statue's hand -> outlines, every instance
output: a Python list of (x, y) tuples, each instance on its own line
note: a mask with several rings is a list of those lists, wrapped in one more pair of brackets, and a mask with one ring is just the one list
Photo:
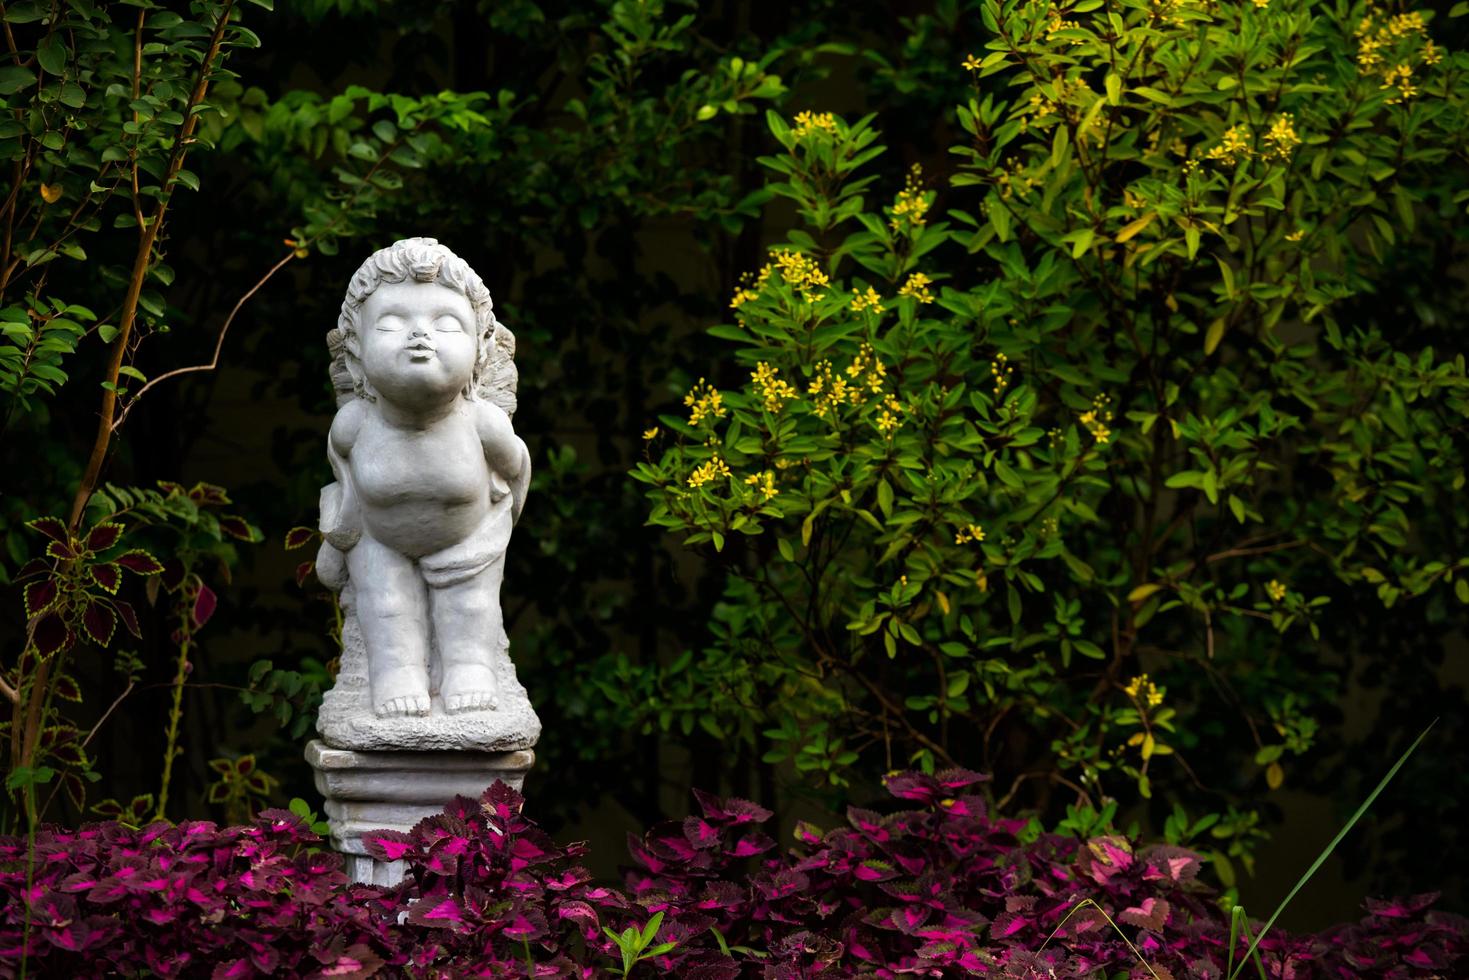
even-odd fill
[(316, 558), (315, 569), (318, 579), (333, 592), (340, 592), (349, 579), (345, 553), (327, 541), (323, 541)]

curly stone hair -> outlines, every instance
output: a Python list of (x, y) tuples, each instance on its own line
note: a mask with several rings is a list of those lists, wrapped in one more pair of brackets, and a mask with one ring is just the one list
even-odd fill
[(362, 306), (380, 284), (403, 282), (439, 283), (463, 294), (469, 302), (476, 320), (477, 357), (471, 379), (463, 394), (468, 400), (486, 399), (513, 416), (516, 405), (515, 339), (511, 331), (495, 318), (489, 289), (464, 260), (432, 238), (408, 238), (373, 253), (351, 277), (336, 328), (327, 333), (327, 343), (333, 358), (330, 370), (339, 405), (358, 397), (375, 400), (376, 396), (362, 371), (358, 341), (358, 329)]

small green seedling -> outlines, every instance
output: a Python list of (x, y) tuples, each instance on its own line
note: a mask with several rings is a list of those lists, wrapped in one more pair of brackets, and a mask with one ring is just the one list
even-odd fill
[(619, 935), (609, 928), (604, 927), (604, 932), (619, 948), (622, 958), (622, 969), (618, 972), (625, 977), (630, 975), (633, 966), (641, 961), (662, 955), (672, 950), (676, 944), (672, 942), (661, 943), (656, 946), (651, 946), (662, 923), (664, 913), (660, 911), (651, 916), (641, 933), (634, 926), (629, 926)]

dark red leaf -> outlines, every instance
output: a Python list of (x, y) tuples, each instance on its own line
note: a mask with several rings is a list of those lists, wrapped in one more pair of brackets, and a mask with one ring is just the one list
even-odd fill
[(93, 552), (101, 552), (117, 544), (124, 531), (124, 526), (119, 523), (102, 523), (91, 529), (87, 535), (85, 548)]
[(65, 544), (70, 540), (66, 524), (59, 518), (52, 516), (44, 516), (27, 522), (26, 526), (41, 533), (56, 542)]
[(235, 764), (235, 768), (238, 773), (245, 776), (254, 770), (256, 763), (254, 755), (247, 755), (240, 758)]
[(90, 566), (88, 571), (93, 581), (110, 594), (115, 594), (120, 586), (121, 575), (118, 565), (111, 563), (106, 563)]
[(98, 645), (104, 647), (109, 644), (116, 627), (117, 617), (113, 610), (99, 602), (89, 604), (83, 615), (82, 622), (85, 633)]
[(158, 485), (163, 492), (168, 495), (179, 494), (186, 494), (185, 488), (180, 484), (170, 481), (165, 481), (159, 480)]
[(304, 587), (307, 578), (311, 575), (314, 570), (315, 564), (313, 560), (299, 564), (295, 573), (295, 579), (298, 587)]
[(82, 810), (85, 798), (85, 790), (83, 782), (79, 775), (73, 772), (65, 772), (60, 777), (62, 785), (78, 810)]
[(196, 628), (205, 625), (214, 613), (217, 606), (217, 598), (212, 590), (208, 586), (201, 583), (193, 604), (192, 618)]
[(14, 576), (13, 580), (18, 582), (42, 574), (48, 574), (52, 569), (52, 564), (42, 559), (37, 558), (27, 562), (18, 569)]
[(302, 526), (297, 526), (290, 529), (287, 533), (284, 544), (286, 550), (294, 550), (305, 546), (315, 539), (318, 532), (311, 528)]
[(28, 584), (24, 591), (25, 610), (28, 617), (37, 615), (51, 607), (57, 599), (59, 592), (56, 580), (48, 578)]
[(125, 553), (116, 559), (116, 564), (136, 574), (145, 575), (153, 575), (163, 571), (165, 567), (146, 551), (135, 549)]
[(186, 575), (186, 571), (182, 562), (176, 559), (172, 559), (162, 566), (161, 579), (164, 587), (171, 593), (177, 590), (183, 583)]
[(76, 554), (69, 544), (52, 540), (48, 545), (46, 550), (46, 554), (51, 557), (64, 560), (70, 560), (75, 558)]
[(116, 601), (113, 606), (123, 624), (134, 637), (141, 639), (141, 631), (135, 610), (130, 603), (123, 601)]
[(241, 517), (233, 515), (223, 515), (217, 520), (221, 531), (230, 536), (240, 540), (248, 542), (256, 540), (254, 532), (248, 523)]
[(219, 486), (199, 481), (188, 493), (189, 497), (197, 503), (207, 506), (221, 505), (231, 503), (224, 488)]
[(39, 657), (46, 658), (69, 647), (76, 641), (73, 633), (58, 613), (52, 612), (43, 616), (37, 624), (34, 635), (34, 645)]
[(82, 702), (82, 694), (80, 688), (75, 679), (68, 675), (61, 675), (55, 678), (53, 690), (56, 696), (68, 701), (77, 702)]

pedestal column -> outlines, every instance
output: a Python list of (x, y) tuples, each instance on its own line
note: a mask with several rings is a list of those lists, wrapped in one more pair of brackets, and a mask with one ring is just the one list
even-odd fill
[(368, 855), (361, 839), (365, 832), (382, 829), (407, 831), (424, 818), (438, 812), (455, 796), (477, 798), (498, 779), (521, 793), (524, 778), (534, 761), (534, 752), (528, 749), (503, 752), (457, 751), (363, 751), (333, 748), (315, 739), (307, 745), (306, 758), (314, 770), (316, 787), (324, 796), (333, 847), (345, 856), (347, 873), (357, 882), (393, 886), (404, 876), (403, 861), (379, 862)]

